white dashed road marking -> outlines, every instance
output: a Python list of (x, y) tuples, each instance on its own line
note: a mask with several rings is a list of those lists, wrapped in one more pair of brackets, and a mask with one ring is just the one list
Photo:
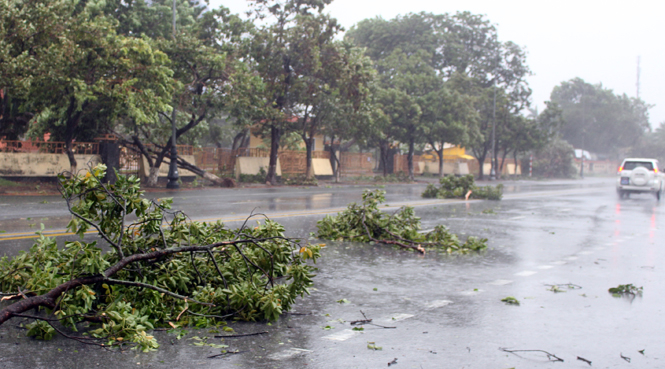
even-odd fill
[(360, 333), (360, 332), (347, 329), (348, 330), (343, 330), (339, 332), (323, 337), (325, 339), (336, 341), (344, 341)]
[(408, 319), (413, 317), (415, 315), (403, 313), (397, 313), (399, 314), (394, 314), (388, 317), (383, 319), (383, 321), (399, 321)]
[(313, 351), (304, 349), (296, 348), (290, 348), (290, 349), (280, 352), (269, 355), (268, 358), (272, 359), (273, 360), (282, 360), (290, 358), (295, 356), (302, 355)]
[(430, 308), (430, 309), (443, 307), (453, 303), (452, 301), (448, 300), (436, 300), (426, 304), (426, 308)]
[(542, 266), (538, 266), (537, 269), (544, 270), (550, 269), (555, 267), (552, 265), (540, 265)]
[(464, 291), (460, 292), (461, 295), (466, 296), (470, 296), (479, 294), (485, 291), (482, 290), (480, 289), (476, 289), (472, 290)]
[(500, 279), (493, 281), (488, 284), (499, 286), (510, 284), (514, 281), (510, 280), (505, 280)]
[(523, 271), (515, 274), (515, 276), (520, 276), (525, 277), (533, 275), (537, 273), (536, 271), (530, 271), (526, 270), (528, 271)]

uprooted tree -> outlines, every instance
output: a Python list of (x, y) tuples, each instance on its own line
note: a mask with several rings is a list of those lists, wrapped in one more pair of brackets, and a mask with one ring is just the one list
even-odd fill
[(484, 250), (487, 246), (487, 239), (471, 236), (463, 243), (443, 225), (437, 225), (432, 231), (424, 233), (420, 232), (421, 228), (420, 218), (416, 217), (413, 207), (404, 206), (392, 215), (383, 212), (377, 207), (385, 201), (385, 191), (379, 190), (367, 190), (363, 192), (363, 202), (361, 206), (355, 203), (350, 204), (347, 209), (336, 216), (327, 216), (317, 223), (318, 230), (316, 234), (317, 238), (332, 240), (362, 242), (372, 242), (398, 246), (402, 248), (414, 250), (424, 254), (427, 248), (449, 252), (467, 252)]
[[(0, 312), (0, 325), (15, 317), (32, 319), (27, 334), (45, 340), (57, 333), (84, 343), (106, 347), (130, 345), (145, 351), (157, 348), (159, 343), (147, 332), (158, 326), (210, 326), (229, 318), (246, 320), (277, 319), (281, 313), (289, 310), (297, 297), (306, 294), (311, 286), (314, 268), (306, 263), (310, 259), (316, 261), (322, 245), (300, 245), (299, 241), (284, 237), (282, 226), (268, 219), (254, 227), (247, 227), (247, 222), (238, 230), (230, 230), (221, 223), (204, 223), (190, 220), (183, 212), (170, 210), (171, 199), (151, 200), (143, 198), (138, 178), (120, 176), (114, 185), (101, 184), (106, 168), (101, 164), (82, 176), (60, 177), (61, 191), (73, 216), (68, 228), (82, 237), (80, 241), (65, 243), (64, 248), (59, 248), (55, 240), (41, 234), (33, 247), (13, 258), (3, 257), (0, 261), (0, 286), (3, 308)], [(89, 230), (96, 231), (101, 241), (86, 242), (82, 238)], [(85, 330), (83, 334), (74, 333), (80, 329)]]

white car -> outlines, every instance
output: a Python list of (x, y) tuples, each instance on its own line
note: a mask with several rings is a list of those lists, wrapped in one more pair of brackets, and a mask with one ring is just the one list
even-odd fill
[(658, 160), (645, 158), (626, 158), (622, 163), (618, 171), (617, 176), (616, 189), (620, 198), (628, 198), (631, 193), (653, 193), (659, 201), (663, 188), (663, 175), (660, 171)]

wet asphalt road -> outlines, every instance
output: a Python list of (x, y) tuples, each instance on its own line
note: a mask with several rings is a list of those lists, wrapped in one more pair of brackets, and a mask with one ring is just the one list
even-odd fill
[[(181, 340), (164, 332), (156, 332), (161, 345), (160, 351), (149, 353), (99, 351), (59, 337), (49, 343), (26, 339), (16, 320), (0, 327), (0, 368), (144, 367), (263, 368), (381, 368), (396, 360), (396, 368), (589, 368), (579, 357), (591, 361), (594, 368), (665, 368), (665, 320), (663, 316), (665, 297), (664, 207), (648, 194), (619, 201), (611, 179), (586, 179), (582, 181), (507, 182), (506, 194), (501, 202), (477, 201), (470, 202), (423, 200), (418, 197), (424, 186), (387, 186), (389, 204), (429, 204), (415, 207), (425, 230), (443, 222), (462, 237), (473, 235), (489, 238), (490, 249), (479, 255), (446, 255), (431, 253), (424, 256), (379, 245), (329, 243), (320, 262), (315, 291), (296, 305), (294, 312), (273, 323), (229, 323), (239, 333), (264, 332), (268, 334), (223, 340), (211, 338), (218, 333), (195, 330)], [(233, 226), (251, 206), (284, 224), (292, 236), (306, 237), (326, 211), (360, 199), (362, 187), (328, 188), (257, 190), (211, 190), (184, 192), (176, 200), (176, 206), (198, 219), (222, 218)], [(56, 231), (69, 218), (56, 205), (58, 200), (31, 198), (32, 204), (25, 204), (18, 199), (0, 198), (0, 236), (31, 231), (26, 218), (43, 217)], [(193, 346), (189, 336), (211, 336), (209, 342), (226, 344), (241, 353), (208, 359), (220, 349)], [(643, 297), (615, 298), (606, 289), (628, 283), (644, 287)], [(6, 236), (0, 242), (3, 254), (12, 255), (30, 241)], [(365, 325), (363, 332), (353, 331), (350, 322), (364, 318), (361, 311), (379, 325), (392, 328)], [(515, 350), (544, 350), (564, 360), (551, 363), (543, 352), (506, 353), (499, 348)], [(582, 288), (552, 292), (548, 286), (571, 283)], [(511, 295), (520, 301), (520, 306), (505, 305), (500, 300)], [(369, 341), (383, 350), (368, 350)], [(336, 303), (345, 298), (349, 303)]]

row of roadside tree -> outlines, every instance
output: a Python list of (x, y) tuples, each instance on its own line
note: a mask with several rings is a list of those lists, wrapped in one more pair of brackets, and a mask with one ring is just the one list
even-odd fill
[(388, 20), (380, 18), (366, 19), (346, 31), (324, 9), (333, 0), (249, 0), (251, 11), (246, 18), (230, 13), (227, 8), (211, 9), (205, 1), (177, 0), (175, 31), (172, 26), (172, 0), (0, 0), (0, 136), (10, 139), (51, 133), (52, 140), (65, 141), (73, 172), (77, 167), (71, 142), (90, 140), (102, 133), (113, 132), (143, 153), (151, 167), (147, 185), (156, 185), (159, 165), (170, 156), (171, 121), (175, 116), (178, 142), (197, 143), (252, 129), (270, 144), (270, 159), (266, 181), (276, 183), (277, 153), (287, 139), (298, 138), (307, 150), (307, 178), (313, 176), (311, 161), (315, 136), (325, 134), (333, 155), (350, 142), (361, 147), (379, 149), (384, 172), (391, 147), (398, 143), (407, 151), (409, 175), (414, 178), (414, 153), (426, 146), (438, 154), (442, 174), (444, 142), (465, 147), (482, 164), (490, 155), (495, 161), (553, 147), (568, 147), (563, 140), (584, 148), (605, 151), (636, 146), (648, 131), (648, 105), (638, 99), (614, 95), (611, 90), (576, 79), (557, 85), (543, 113), (530, 109), (531, 91), (525, 79), (530, 75), (524, 49), (512, 42), (500, 41), (495, 27), (484, 16), (463, 12), (452, 14), (411, 13)]

